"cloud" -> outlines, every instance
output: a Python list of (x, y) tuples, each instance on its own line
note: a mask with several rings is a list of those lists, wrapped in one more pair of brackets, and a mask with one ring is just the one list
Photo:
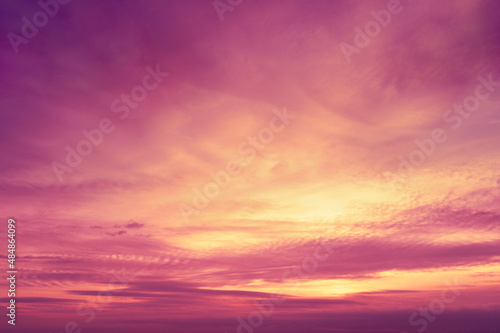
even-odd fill
[(143, 224), (133, 221), (134, 222), (129, 223), (124, 226), (125, 228), (134, 229), (142, 228), (145, 224)]
[[(402, 1), (404, 9), (347, 64), (338, 43), (353, 42), (356, 27), (363, 28), (386, 3), (369, 1), (242, 1), (221, 23), (211, 1), (152, 0), (142, 3), (94, 0), (60, 5), (60, 12), (15, 54), (8, 43), (0, 55), (2, 107), (0, 141), (0, 200), (3, 210), (16, 217), (20, 272), (20, 304), (26, 304), (17, 332), (62, 330), (66, 321), (80, 319), (74, 308), (110, 280), (111, 271), (125, 269), (134, 277), (92, 324), (83, 328), (93, 332), (132, 331), (215, 332), (235, 331), (236, 318), (255, 311), (254, 301), (267, 299), (275, 290), (283, 290), (287, 300), (259, 330), (266, 332), (324, 332), (334, 330), (356, 332), (408, 330), (408, 308), (427, 305), (445, 274), (460, 274), (472, 290), (428, 329), (443, 332), (489, 332), (497, 328), (500, 200), (498, 164), (498, 113), (499, 91), (493, 92), (456, 132), (451, 130), (442, 113), (474, 92), (479, 76), (499, 72), (500, 42), (497, 1), (463, 0), (430, 3)], [(383, 171), (396, 171), (402, 157), (407, 157), (434, 128), (443, 128), (449, 137), (401, 186), (393, 188), (380, 176)], [(105, 117), (117, 127), (59, 182), (52, 168), (52, 162), (67, 163), (67, 147), (75, 149)], [(245, 166), (186, 226), (179, 212), (179, 203), (193, 204), (194, 194), (218, 185), (212, 174), (224, 169), (231, 159)], [(143, 83), (147, 66), (157, 67), (172, 73), (122, 120), (110, 105)], [(339, 245), (294, 291), (282, 278), (284, 272), (301, 266), (305, 258), (311, 257), (320, 238)], [(272, 110), (285, 107), (297, 117), (266, 146), (241, 153), (240, 143), (257, 138), (273, 116)], [(21, 33), (23, 15), (31, 19), (40, 6), (36, 2), (0, 3), (0, 31)], [(54, 329), (56, 319), (64, 322)]]
[(121, 236), (127, 234), (127, 231), (125, 230), (122, 230), (112, 233), (109, 232), (105, 234), (115, 237), (113, 236)]

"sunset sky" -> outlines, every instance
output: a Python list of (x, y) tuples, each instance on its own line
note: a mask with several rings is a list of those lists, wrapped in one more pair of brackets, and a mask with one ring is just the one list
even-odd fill
[[(2, 310), (0, 332), (92, 333), (116, 332), (229, 333), (424, 333), (500, 333), (500, 2), (492, 0), (345, 0), (116, 0), (104, 1), (6, 0), (0, 4), (1, 47), (0, 52), (0, 183), (2, 280), (0, 294)], [(7, 324), (7, 219), (16, 219), (17, 268), (16, 325)]]

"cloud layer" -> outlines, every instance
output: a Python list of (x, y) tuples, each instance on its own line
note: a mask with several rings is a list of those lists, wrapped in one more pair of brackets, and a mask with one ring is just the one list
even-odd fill
[[(435, 300), (447, 286), (445, 281), (458, 280), (461, 293), (435, 321), (428, 321), (427, 332), (493, 332), (498, 328), (500, 185), (499, 163), (500, 41), (499, 4), (488, 0), (463, 0), (446, 3), (353, 0), (349, 1), (216, 1), (218, 10), (211, 1), (94, 1), (65, 3), (33, 37), (24, 37), (23, 17), (32, 22), (41, 4), (27, 1), (0, 4), (0, 28), (4, 36), (0, 59), (1, 70), (0, 207), (18, 222), (18, 327), (0, 324), (6, 332), (63, 331), (68, 321), (90, 332), (234, 332), (261, 304), (273, 302), (273, 312), (252, 330), (263, 332), (376, 332), (417, 331), (407, 320), (413, 312)], [(399, 10), (375, 33), (365, 29), (391, 5)], [(342, 42), (359, 50), (346, 57)], [(27, 39), (14, 45), (10, 33)]]

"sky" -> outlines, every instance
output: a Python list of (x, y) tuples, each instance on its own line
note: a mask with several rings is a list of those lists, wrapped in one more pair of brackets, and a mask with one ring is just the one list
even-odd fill
[[(78, 333), (82, 332), (265, 333), (411, 333), (416, 332), (497, 333), (500, 326), (500, 148), (500, 4), (493, 0), (418, 1), (404, 0), (266, 0), (109, 0), (3, 1), (0, 5), (0, 124), (0, 206), (3, 220), (0, 232), (2, 332)], [(16, 325), (8, 323), (7, 225), (9, 217), (16, 221)]]

